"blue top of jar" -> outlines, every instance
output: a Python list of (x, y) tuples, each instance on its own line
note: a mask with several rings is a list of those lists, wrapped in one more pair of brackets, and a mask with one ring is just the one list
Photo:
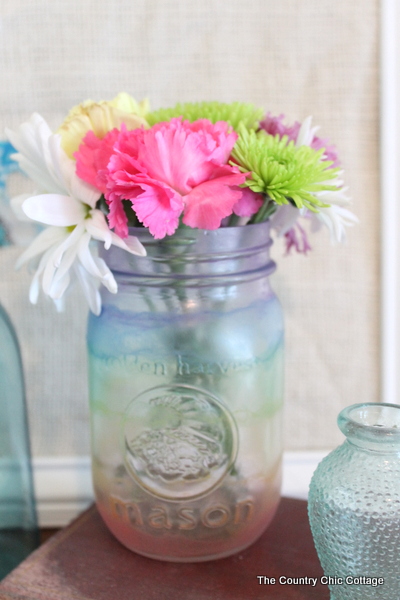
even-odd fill
[(115, 275), (122, 274), (152, 278), (172, 277), (185, 279), (189, 278), (218, 277), (235, 274), (242, 277), (258, 277), (268, 275), (274, 271), (275, 265), (268, 254), (272, 242), (270, 235), (270, 226), (268, 222), (238, 227), (226, 227), (211, 231), (188, 228), (178, 229), (173, 236), (168, 236), (160, 240), (155, 240), (145, 228), (130, 228), (128, 233), (137, 237), (146, 248), (147, 256), (139, 257), (128, 253), (114, 246), (106, 251), (102, 245), (98, 248), (100, 256), (106, 259), (108, 265)]
[(364, 448), (376, 451), (400, 451), (400, 405), (384, 403), (361, 403), (352, 405), (341, 411), (338, 417), (338, 425), (340, 429), (350, 442)]

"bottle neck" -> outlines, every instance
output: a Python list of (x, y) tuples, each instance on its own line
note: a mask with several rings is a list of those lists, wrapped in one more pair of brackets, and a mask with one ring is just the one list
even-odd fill
[(363, 403), (353, 405), (344, 409), (338, 416), (338, 426), (347, 438), (349, 442), (364, 449), (379, 452), (400, 452), (400, 405), (380, 403)]
[(208, 278), (217, 279), (254, 279), (267, 276), (275, 270), (275, 263), (271, 260), (269, 251), (271, 243), (269, 222), (239, 227), (227, 227), (212, 231), (187, 228), (180, 229), (172, 236), (166, 237), (161, 240), (155, 240), (145, 228), (131, 228), (129, 234), (137, 237), (147, 250), (147, 257), (138, 257), (113, 246), (108, 250), (100, 247), (100, 253), (116, 276), (130, 276), (138, 278), (145, 277), (147, 281), (155, 279), (159, 282), (163, 280), (180, 279), (201, 281)]

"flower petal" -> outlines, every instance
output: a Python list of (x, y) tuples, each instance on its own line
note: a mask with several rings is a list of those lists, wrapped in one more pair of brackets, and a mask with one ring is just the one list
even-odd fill
[(40, 290), (39, 275), (35, 273), (32, 279), (29, 290), (29, 301), (33, 304), (37, 304), (38, 299)]
[(347, 194), (348, 188), (340, 188), (337, 190), (328, 190), (321, 192), (316, 192), (315, 194), (317, 198), (326, 204), (332, 205), (345, 206), (350, 205), (351, 199)]
[(51, 154), (49, 147), (49, 141), (54, 135), (45, 121), (40, 115), (34, 113), (28, 121), (22, 124), (17, 132), (6, 130), (7, 135), (11, 142), (18, 152), (14, 157), (19, 164), (22, 170), (45, 191), (63, 193), (66, 191), (63, 187), (62, 183), (55, 173), (52, 163)]
[(109, 229), (105, 215), (99, 210), (95, 209), (90, 212), (91, 218), (85, 220), (86, 229), (93, 239), (104, 241), (104, 245), (106, 249), (109, 249), (111, 245), (115, 245), (133, 254), (144, 256), (146, 255), (146, 250), (136, 237), (132, 236), (122, 239), (116, 234)]
[(91, 208), (95, 208), (97, 202), (101, 196), (101, 192), (96, 188), (87, 183), (82, 180), (75, 173), (71, 180), (68, 190), (71, 196), (78, 199), (83, 203), (91, 207)]
[(50, 192), (65, 193), (65, 190), (56, 184), (46, 169), (29, 161), (22, 154), (16, 154), (12, 156), (18, 163), (20, 168), (32, 181), (36, 183), (40, 191), (45, 192)]
[(286, 249), (286, 253), (289, 254), (292, 248), (295, 248), (296, 252), (306, 255), (308, 251), (312, 249), (309, 243), (307, 233), (299, 223), (296, 223), (295, 226), (290, 229), (284, 234), (285, 240)]
[(25, 200), (32, 196), (26, 193), (13, 197), (10, 201), (10, 205), (14, 215), (19, 219), (17, 220), (31, 223), (31, 219), (25, 215), (24, 210), (23, 212), (22, 206)]
[(263, 195), (252, 191), (250, 188), (246, 187), (247, 188), (238, 188), (242, 195), (236, 203), (233, 208), (233, 212), (240, 217), (249, 217), (256, 213), (260, 208), (264, 201)]
[(111, 293), (116, 294), (118, 290), (118, 286), (112, 273), (103, 259), (95, 256), (94, 255), (93, 259), (97, 266), (101, 275), (101, 282)]
[(71, 280), (70, 274), (68, 270), (61, 277), (57, 277), (59, 271), (57, 271), (56, 275), (53, 279), (48, 295), (54, 300), (60, 300), (70, 284)]
[(30, 287), (29, 296), (31, 303), (36, 304), (38, 299), (39, 291), (39, 283), (40, 277), (44, 270), (50, 258), (54, 248), (52, 247), (47, 250), (43, 255), (40, 260), (38, 267), (35, 273)]
[(321, 208), (319, 212), (314, 216), (320, 221), (327, 226), (330, 233), (331, 241), (340, 243), (344, 241), (346, 236), (345, 226), (346, 227), (352, 226), (359, 222), (357, 217), (350, 211), (340, 206), (333, 205), (333, 206)]
[(41, 254), (58, 242), (60, 242), (68, 236), (68, 234), (66, 230), (55, 227), (48, 227), (37, 236), (26, 250), (22, 254), (19, 258), (16, 264), (16, 269), (20, 268), (23, 264)]
[(179, 217), (182, 212), (184, 205), (182, 198), (178, 193), (160, 182), (151, 182), (151, 184), (141, 184), (141, 187), (144, 191), (138, 196), (132, 200), (133, 207), (139, 220), (149, 229), (151, 234), (157, 239), (161, 239), (166, 235), (172, 235), (178, 227), (179, 221)]
[(223, 218), (232, 214), (233, 208), (237, 202), (242, 196), (242, 190), (237, 187), (244, 181), (246, 175), (234, 173), (227, 175), (224, 174), (226, 169), (233, 169), (230, 167), (220, 167), (222, 176), (205, 182), (194, 188), (189, 194), (184, 197), (185, 205), (183, 223), (193, 228), (213, 230), (219, 227)]
[(286, 204), (279, 207), (274, 214), (270, 217), (271, 228), (276, 231), (279, 237), (285, 235), (288, 231), (292, 229), (301, 214), (298, 208), (295, 207), (291, 204)]
[(80, 262), (89, 274), (100, 280), (100, 281), (110, 292), (115, 293), (117, 292), (117, 285), (114, 276), (103, 260), (93, 256), (90, 251), (89, 245), (90, 241), (90, 235), (86, 232), (80, 240), (78, 253)]
[(302, 123), (296, 140), (296, 146), (298, 147), (303, 145), (307, 146), (311, 146), (313, 140), (316, 132), (320, 128), (316, 127), (311, 127), (312, 120), (312, 116), (308, 116)]
[[(113, 198), (108, 201), (109, 209), (109, 213), (107, 217), (111, 228), (115, 230), (116, 234), (120, 237), (125, 238), (128, 234), (128, 221), (127, 216), (125, 212), (123, 203), (121, 197), (117, 197), (113, 194)], [(142, 188), (137, 188), (140, 190)]]
[(105, 248), (109, 249), (112, 243), (112, 233), (108, 226), (107, 221), (105, 215), (101, 211), (97, 209), (90, 210), (90, 217), (85, 220), (86, 231), (90, 234), (92, 238), (97, 240), (104, 241)]
[(33, 220), (49, 225), (67, 227), (75, 225), (84, 219), (86, 212), (84, 206), (79, 201), (72, 197), (55, 194), (42, 194), (44, 195), (33, 196), (24, 201), (22, 208), (26, 215)]
[(119, 129), (113, 129), (102, 139), (97, 138), (93, 131), (89, 131), (83, 140), (74, 156), (76, 160), (76, 173), (81, 179), (94, 186), (104, 194), (108, 190), (106, 186), (107, 182), (104, 173), (106, 169), (113, 151), (113, 147), (120, 134)]
[(101, 192), (95, 187), (82, 180), (76, 173), (76, 165), (75, 161), (69, 158), (61, 147), (61, 135), (53, 134), (48, 141), (48, 148), (50, 155), (48, 162), (49, 171), (54, 173), (54, 178), (58, 181), (61, 188), (75, 198), (88, 205), (94, 208), (101, 194)]
[(53, 299), (60, 298), (67, 288), (69, 284), (70, 280), (69, 272), (75, 260), (77, 255), (78, 249), (77, 245), (73, 245), (65, 251), (63, 255), (60, 263), (54, 275), (49, 294)]
[(115, 233), (111, 232), (112, 238), (112, 244), (129, 252), (136, 255), (142, 256), (146, 256), (147, 253), (146, 250), (139, 240), (134, 236), (129, 236), (123, 239), (116, 235)]
[(59, 267), (64, 253), (71, 247), (78, 244), (81, 238), (84, 233), (85, 229), (83, 224), (79, 224), (74, 228), (72, 232), (68, 234), (61, 244), (57, 246), (57, 247), (52, 258), (54, 263), (54, 266), (58, 268)]
[(290, 127), (284, 124), (285, 117), (284, 113), (276, 117), (268, 113), (263, 121), (260, 122), (260, 127), (266, 131), (269, 134), (273, 136), (277, 135), (281, 138), (285, 135), (287, 136), (289, 141), (295, 141), (298, 135), (300, 128), (301, 124), (297, 121)]
[(34, 163), (41, 162), (42, 160), (43, 148), (46, 144), (47, 139), (52, 135), (51, 129), (50, 128), (42, 117), (36, 113), (31, 115), (29, 120), (21, 124), (16, 132), (6, 128), (6, 134), (15, 149), (20, 153), (26, 156), (28, 160)]
[(101, 311), (101, 298), (94, 279), (85, 269), (83, 266), (78, 263), (74, 263), (74, 267), (77, 278), (83, 291), (91, 312), (98, 316), (100, 315)]

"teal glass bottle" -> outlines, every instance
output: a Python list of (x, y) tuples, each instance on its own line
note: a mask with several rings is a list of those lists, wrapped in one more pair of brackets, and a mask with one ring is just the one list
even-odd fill
[(309, 519), (318, 555), (325, 574), (324, 583), (330, 586), (331, 600), (394, 600), (400, 598), (400, 576), (399, 565), (400, 543), (400, 405), (377, 403), (364, 403), (348, 407), (339, 414), (338, 425), (346, 437), (345, 442), (322, 461), (315, 472), (310, 485), (309, 498)]
[(25, 399), (22, 365), (17, 338), (13, 327), (4, 309), (0, 305), (0, 579), (6, 575), (34, 550), (38, 544), (38, 531), (34, 500)]

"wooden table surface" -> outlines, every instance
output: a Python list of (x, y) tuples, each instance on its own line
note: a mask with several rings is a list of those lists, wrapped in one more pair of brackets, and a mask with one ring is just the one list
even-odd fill
[[(202, 563), (177, 564), (158, 561), (139, 556), (123, 547), (107, 530), (95, 507), (91, 507), (70, 525), (52, 537), (0, 583), (0, 600), (229, 600), (329, 600), (329, 589), (318, 580), (323, 574), (316, 555), (308, 523), (306, 501), (284, 498), (281, 503), (276, 516), (271, 525), (258, 541), (245, 551), (228, 558)], [(317, 579), (317, 585), (313, 585), (313, 579)]]

